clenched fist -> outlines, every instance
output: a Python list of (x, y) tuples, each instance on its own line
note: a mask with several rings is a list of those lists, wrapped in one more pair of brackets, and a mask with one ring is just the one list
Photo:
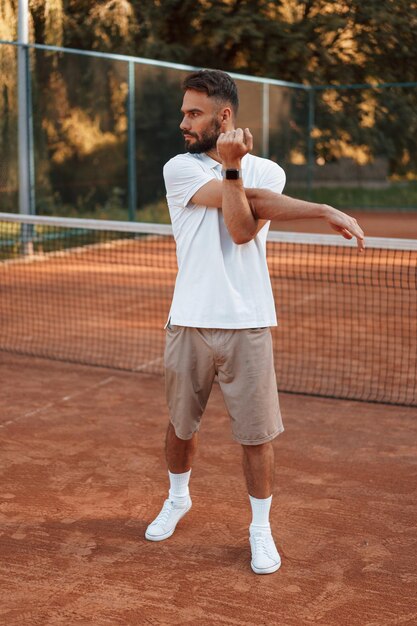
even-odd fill
[(253, 138), (248, 128), (243, 129), (239, 128), (238, 129), (221, 133), (218, 138), (217, 143), (217, 151), (222, 160), (223, 168), (240, 168), (240, 162), (243, 157), (253, 149)]

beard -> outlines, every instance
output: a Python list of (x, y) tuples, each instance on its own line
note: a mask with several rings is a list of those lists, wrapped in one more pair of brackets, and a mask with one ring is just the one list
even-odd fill
[(216, 118), (213, 118), (211, 125), (199, 135), (195, 133), (186, 133), (193, 137), (196, 141), (191, 142), (188, 140), (185, 141), (185, 148), (191, 153), (204, 153), (214, 149), (216, 145), (220, 132), (221, 124)]

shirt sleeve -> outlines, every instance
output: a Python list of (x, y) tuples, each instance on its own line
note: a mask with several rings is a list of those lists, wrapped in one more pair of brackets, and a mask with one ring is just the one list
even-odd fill
[(273, 161), (265, 159), (262, 169), (262, 174), (258, 183), (257, 188), (269, 189), (271, 191), (281, 194), (285, 186), (286, 180), (286, 176), (284, 171), (278, 164)]
[(212, 174), (203, 169), (200, 163), (196, 160), (185, 155), (179, 155), (166, 163), (163, 169), (163, 174), (165, 183), (168, 205), (178, 207), (185, 208), (189, 203), (194, 194), (203, 186), (213, 178)]

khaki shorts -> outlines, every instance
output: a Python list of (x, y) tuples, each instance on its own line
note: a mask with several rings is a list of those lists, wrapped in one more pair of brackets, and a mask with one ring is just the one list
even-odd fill
[(231, 421), (233, 438), (241, 444), (254, 445), (270, 441), (284, 430), (280, 410), (274, 365), (271, 332), (269, 328), (242, 329), (238, 330), (216, 329), (204, 329), (172, 325), (168, 324), (166, 328), (165, 367), (165, 383), (167, 400), (171, 421), (179, 438), (187, 440), (199, 429), (201, 418), (206, 406), (216, 374)]

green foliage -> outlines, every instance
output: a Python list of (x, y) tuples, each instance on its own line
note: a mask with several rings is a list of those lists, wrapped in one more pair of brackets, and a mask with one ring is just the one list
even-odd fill
[[(15, 77), (17, 65), (17, 55), (14, 46), (0, 46), (0, 171), (1, 209), (7, 211), (12, 211), (17, 205), (17, 86)], [(10, 0), (0, 0), (0, 39), (13, 40), (15, 36), (17, 25), (14, 3)]]
[[(174, 0), (101, 0), (91, 3), (74, 0), (31, 0), (31, 37), (39, 43), (50, 43), (67, 47), (122, 53), (317, 85), (377, 82), (416, 81), (417, 7), (416, 0)], [(126, 192), (109, 193), (109, 189), (127, 190), (126, 67), (102, 61), (36, 52), (32, 54), (35, 144), (36, 148), (36, 196), (39, 210), (57, 205), (78, 207), (80, 211), (105, 210), (109, 206), (126, 206)], [(315, 155), (329, 162), (347, 155), (361, 163), (381, 156), (388, 159), (391, 176), (409, 178), (417, 176), (417, 89), (393, 89), (388, 90), (328, 91), (316, 94)], [(169, 157), (183, 149), (178, 129), (180, 93), (178, 76), (141, 70), (137, 76), (137, 161), (139, 207), (163, 196), (162, 165)], [(0, 137), (4, 165), (0, 171), (3, 201), (11, 208), (16, 201), (17, 174), (16, 145), (16, 108), (15, 61), (3, 46), (0, 50)], [(277, 119), (271, 119), (270, 154), (283, 164), (307, 152), (306, 101), (294, 96), (289, 115), (274, 113)], [(7, 38), (15, 37), (17, 2), (0, 0), (0, 34)]]

